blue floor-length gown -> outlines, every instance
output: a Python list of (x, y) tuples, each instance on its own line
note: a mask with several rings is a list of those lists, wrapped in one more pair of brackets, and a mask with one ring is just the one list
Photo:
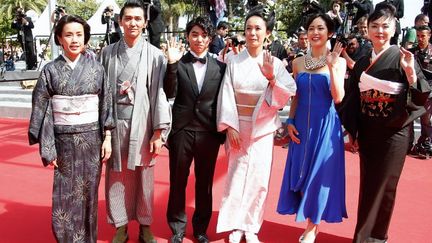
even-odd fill
[(323, 73), (310, 73), (302, 72), (296, 76), (298, 102), (294, 120), (294, 124), (299, 133), (300, 145), (290, 141), (287, 160), (277, 210), (281, 214), (296, 214), (296, 221), (303, 221), (309, 218), (314, 224), (319, 224), (322, 219), (328, 222), (341, 222), (343, 217), (347, 217), (345, 202), (345, 175), (343, 134), (340, 121), (331, 95), (329, 74)]

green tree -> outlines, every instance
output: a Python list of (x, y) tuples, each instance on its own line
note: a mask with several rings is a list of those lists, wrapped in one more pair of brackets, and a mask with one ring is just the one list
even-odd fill
[(180, 0), (182, 1), (174, 0), (161, 0), (163, 18), (165, 23), (168, 27), (169, 31), (179, 31), (178, 26), (179, 18), (182, 16), (187, 16), (188, 20), (192, 15), (193, 17), (195, 6), (197, 6), (194, 0)]
[(80, 16), (85, 20), (87, 20), (93, 16), (99, 5), (97, 4), (95, 0), (87, 0), (83, 1), (79, 0), (58, 0), (58, 5), (64, 6), (66, 7), (66, 11), (68, 14), (72, 14)]
[(6, 38), (16, 33), (11, 27), (12, 22), (15, 17), (15, 11), (17, 7), (20, 7), (27, 11), (31, 9), (35, 11), (36, 13), (40, 14), (43, 10), (47, 3), (47, 0), (2, 0), (2, 4), (0, 6), (0, 21), (0, 46), (4, 43)]
[[(290, 35), (299, 28), (301, 23), (302, 19), (306, 17), (303, 13), (303, 5), (302, 3), (306, 0), (278, 0), (275, 5), (277, 21), (277, 29), (285, 31)], [(327, 11), (332, 0), (319, 0), (320, 6), (326, 11)], [(305, 19), (302, 20), (305, 21)]]
[(2, 4), (0, 6), (0, 12), (2, 13), (0, 19), (0, 39), (3, 39), (15, 33), (15, 31), (11, 29), (11, 24), (15, 16), (15, 11), (17, 7), (22, 7), (25, 11), (32, 10), (39, 14), (43, 11), (44, 8), (47, 4), (47, 0), (2, 0)]
[(19, 7), (23, 8), (25, 11), (32, 10), (39, 14), (41, 13), (47, 4), (47, 0), (2, 0), (3, 3), (1, 4), (0, 9), (1, 13), (7, 17), (5, 18), (12, 19), (16, 16), (14, 16), (16, 8)]

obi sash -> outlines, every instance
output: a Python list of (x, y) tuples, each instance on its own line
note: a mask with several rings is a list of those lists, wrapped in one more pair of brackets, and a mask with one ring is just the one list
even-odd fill
[(241, 117), (252, 117), (253, 113), (261, 95), (262, 95), (262, 91), (249, 91), (251, 90), (245, 91), (239, 90), (235, 90), (235, 95), (236, 103), (238, 114)]
[(372, 89), (380, 91), (384, 93), (397, 95), (401, 93), (405, 86), (403, 83), (400, 83), (384, 80), (379, 79), (374, 77), (364, 72), (361, 73), (359, 85), (360, 91), (361, 92), (367, 91)]
[(54, 125), (77, 125), (93, 123), (98, 121), (99, 115), (99, 99), (98, 95), (94, 94), (88, 94), (86, 95), (76, 96), (72, 96), (54, 95), (52, 98), (52, 105), (54, 121)]

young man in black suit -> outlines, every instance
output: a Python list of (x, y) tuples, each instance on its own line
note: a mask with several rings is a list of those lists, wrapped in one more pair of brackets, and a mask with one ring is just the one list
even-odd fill
[(192, 221), (195, 240), (201, 243), (209, 242), (206, 232), (212, 213), (212, 188), (215, 165), (220, 145), (224, 140), (224, 135), (217, 132), (216, 122), (217, 99), (226, 65), (218, 61), (207, 53), (208, 46), (212, 39), (214, 28), (208, 18), (198, 17), (188, 23), (186, 29), (190, 50), (182, 58), (175, 48), (176, 44), (173, 40), (169, 44), (167, 74), (164, 81), (164, 90), (168, 98), (175, 98), (172, 110), (173, 116), (172, 130), (168, 139), (170, 167), (170, 189), (167, 216), (168, 223), (173, 233), (170, 242), (175, 243), (180, 243), (184, 238), (187, 220), (185, 209), (185, 194), (190, 166), (194, 159), (196, 185), (195, 183), (196, 206)]

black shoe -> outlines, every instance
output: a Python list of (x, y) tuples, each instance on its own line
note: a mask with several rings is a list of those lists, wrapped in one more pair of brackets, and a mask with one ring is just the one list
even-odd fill
[(150, 226), (146, 225), (140, 225), (139, 228), (139, 242), (142, 243), (157, 243), (156, 239), (154, 238), (153, 234), (150, 229)]
[(173, 234), (171, 238), (170, 239), (170, 243), (182, 243), (184, 237), (184, 233), (176, 233), (178, 234)]
[(128, 241), (127, 226), (128, 225), (124, 225), (117, 228), (116, 229), (116, 233), (111, 242), (114, 243), (124, 243)]
[(209, 240), (207, 235), (205, 234), (196, 234), (198, 235), (194, 235), (194, 238), (200, 243), (209, 243)]

